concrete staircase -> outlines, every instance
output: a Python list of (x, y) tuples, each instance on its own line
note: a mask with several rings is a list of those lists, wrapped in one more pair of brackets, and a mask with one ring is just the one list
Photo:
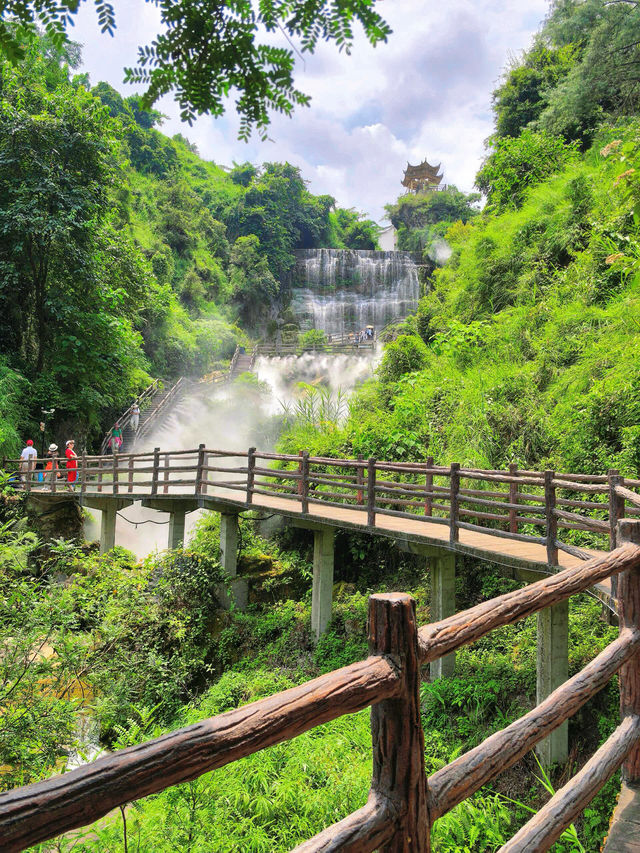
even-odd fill
[(228, 375), (228, 381), (233, 381), (236, 377), (245, 372), (250, 372), (253, 367), (254, 359), (252, 354), (245, 352), (239, 352), (232, 365)]
[[(158, 408), (166, 399), (171, 393), (173, 389), (173, 385), (169, 385), (159, 392), (153, 397), (151, 405), (147, 408), (141, 411), (137, 435), (142, 436), (146, 430), (144, 425), (147, 425), (147, 429), (151, 426), (150, 419), (157, 421), (156, 425), (159, 425), (160, 421), (155, 413)], [(136, 435), (133, 431), (129, 419), (123, 427), (123, 441), (120, 453), (129, 453), (134, 452), (134, 447)]]

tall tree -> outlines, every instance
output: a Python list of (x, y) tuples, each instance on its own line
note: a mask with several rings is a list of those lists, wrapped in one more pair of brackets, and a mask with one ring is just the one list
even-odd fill
[[(376, 0), (263, 0), (258, 5), (246, 0), (232, 0), (223, 4), (217, 0), (154, 0), (161, 13), (162, 30), (150, 44), (139, 48), (137, 66), (124, 70), (127, 82), (145, 84), (144, 106), (149, 107), (165, 94), (173, 92), (180, 106), (183, 120), (190, 122), (199, 114), (221, 115), (225, 110), (227, 97), (232, 89), (238, 92), (236, 108), (241, 120), (240, 137), (247, 138), (255, 126), (265, 137), (271, 111), (289, 115), (297, 105), (308, 105), (310, 98), (294, 86), (294, 51), (313, 53), (319, 40), (331, 42), (348, 53), (352, 44), (355, 22), (360, 22), (371, 44), (386, 41), (391, 29), (375, 10)], [(67, 38), (67, 31), (83, 0), (0, 0), (0, 52), (15, 61), (24, 54), (23, 39), (40, 24), (60, 46)], [(101, 32), (112, 34), (117, 23), (112, 3), (94, 0)], [(270, 34), (280, 31), (290, 46), (295, 40), (300, 48), (279, 47), (261, 35), (265, 30)]]

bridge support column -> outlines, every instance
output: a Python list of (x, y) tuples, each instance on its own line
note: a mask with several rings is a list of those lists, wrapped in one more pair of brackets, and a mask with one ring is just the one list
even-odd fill
[(319, 529), (314, 529), (314, 547), (311, 626), (317, 640), (325, 630), (331, 618), (334, 569), (334, 530), (330, 527), (323, 527)]
[[(538, 612), (537, 617), (537, 699), (538, 704), (568, 679), (568, 600)], [(568, 723), (565, 722), (537, 745), (536, 750), (544, 766), (548, 766), (566, 761), (568, 756)]]
[[(432, 556), (428, 557), (431, 577), (431, 622), (438, 621), (455, 614), (455, 554), (443, 552), (441, 556)], [(455, 653), (451, 653), (430, 663), (430, 676), (431, 680), (453, 675), (455, 666)]]
[(181, 509), (176, 509), (170, 513), (168, 541), (168, 548), (171, 549), (184, 547), (185, 535), (185, 520), (186, 512)]
[[(232, 598), (239, 610), (245, 610), (247, 605), (248, 591), (247, 581), (237, 577), (237, 556), (239, 532), (238, 515), (234, 514), (220, 513), (220, 555), (221, 567), (231, 582), (231, 588)], [(218, 591), (221, 605), (228, 610), (231, 604), (231, 599), (226, 589), (222, 586)]]
[(100, 538), (100, 553), (105, 553), (113, 548), (116, 543), (116, 528), (117, 512), (133, 503), (131, 499), (112, 496), (81, 496), (80, 503), (84, 506), (101, 511)]
[(100, 554), (105, 553), (115, 547), (117, 510), (118, 509), (116, 501), (111, 503), (105, 504), (101, 511), (100, 544)]

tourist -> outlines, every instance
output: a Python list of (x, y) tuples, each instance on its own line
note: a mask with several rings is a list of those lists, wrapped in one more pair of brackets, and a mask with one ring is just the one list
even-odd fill
[(77, 477), (77, 455), (74, 449), (75, 441), (71, 439), (66, 442), (65, 456), (67, 460), (66, 464), (67, 470), (67, 488), (70, 492), (74, 490)]
[(134, 434), (138, 431), (140, 412), (140, 406), (135, 401), (131, 408), (130, 425)]
[[(53, 442), (49, 447), (47, 455), (50, 459), (45, 466), (45, 476), (44, 474), (45, 483), (53, 483), (53, 473), (55, 470), (55, 479), (59, 478), (62, 476), (59, 470), (58, 462), (56, 457), (57, 457), (58, 446)], [(53, 472), (48, 479), (47, 477), (47, 472)]]
[(35, 449), (33, 440), (29, 439), (26, 444), (21, 453), (20, 460), (20, 478), (23, 484), (27, 481), (27, 472), (33, 471), (35, 465), (35, 461), (37, 457), (37, 452)]
[(118, 422), (116, 422), (111, 431), (111, 437), (110, 439), (111, 449), (113, 453), (119, 452), (121, 446), (123, 441), (123, 435), (122, 430)]

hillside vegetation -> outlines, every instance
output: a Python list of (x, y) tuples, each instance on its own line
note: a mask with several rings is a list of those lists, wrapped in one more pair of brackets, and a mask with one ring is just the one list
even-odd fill
[(179, 134), (171, 140), (156, 129), (162, 114), (141, 108), (139, 96), (124, 98), (104, 82), (92, 88), (86, 76), (72, 74), (79, 61), (77, 45), (59, 49), (44, 37), (28, 45), (21, 65), (1, 65), (0, 133), (0, 452), (16, 455), (20, 433), (36, 431), (42, 409), (56, 409), (48, 430), (51, 437), (73, 432), (82, 445), (91, 441), (153, 376), (201, 375), (232, 355), (236, 344), (257, 330), (264, 331), (287, 306), (296, 249), (323, 246), (376, 248), (376, 225), (353, 210), (337, 209), (334, 198), (310, 194), (298, 169), (286, 163), (241, 164), (227, 170), (200, 158), (194, 146)]

